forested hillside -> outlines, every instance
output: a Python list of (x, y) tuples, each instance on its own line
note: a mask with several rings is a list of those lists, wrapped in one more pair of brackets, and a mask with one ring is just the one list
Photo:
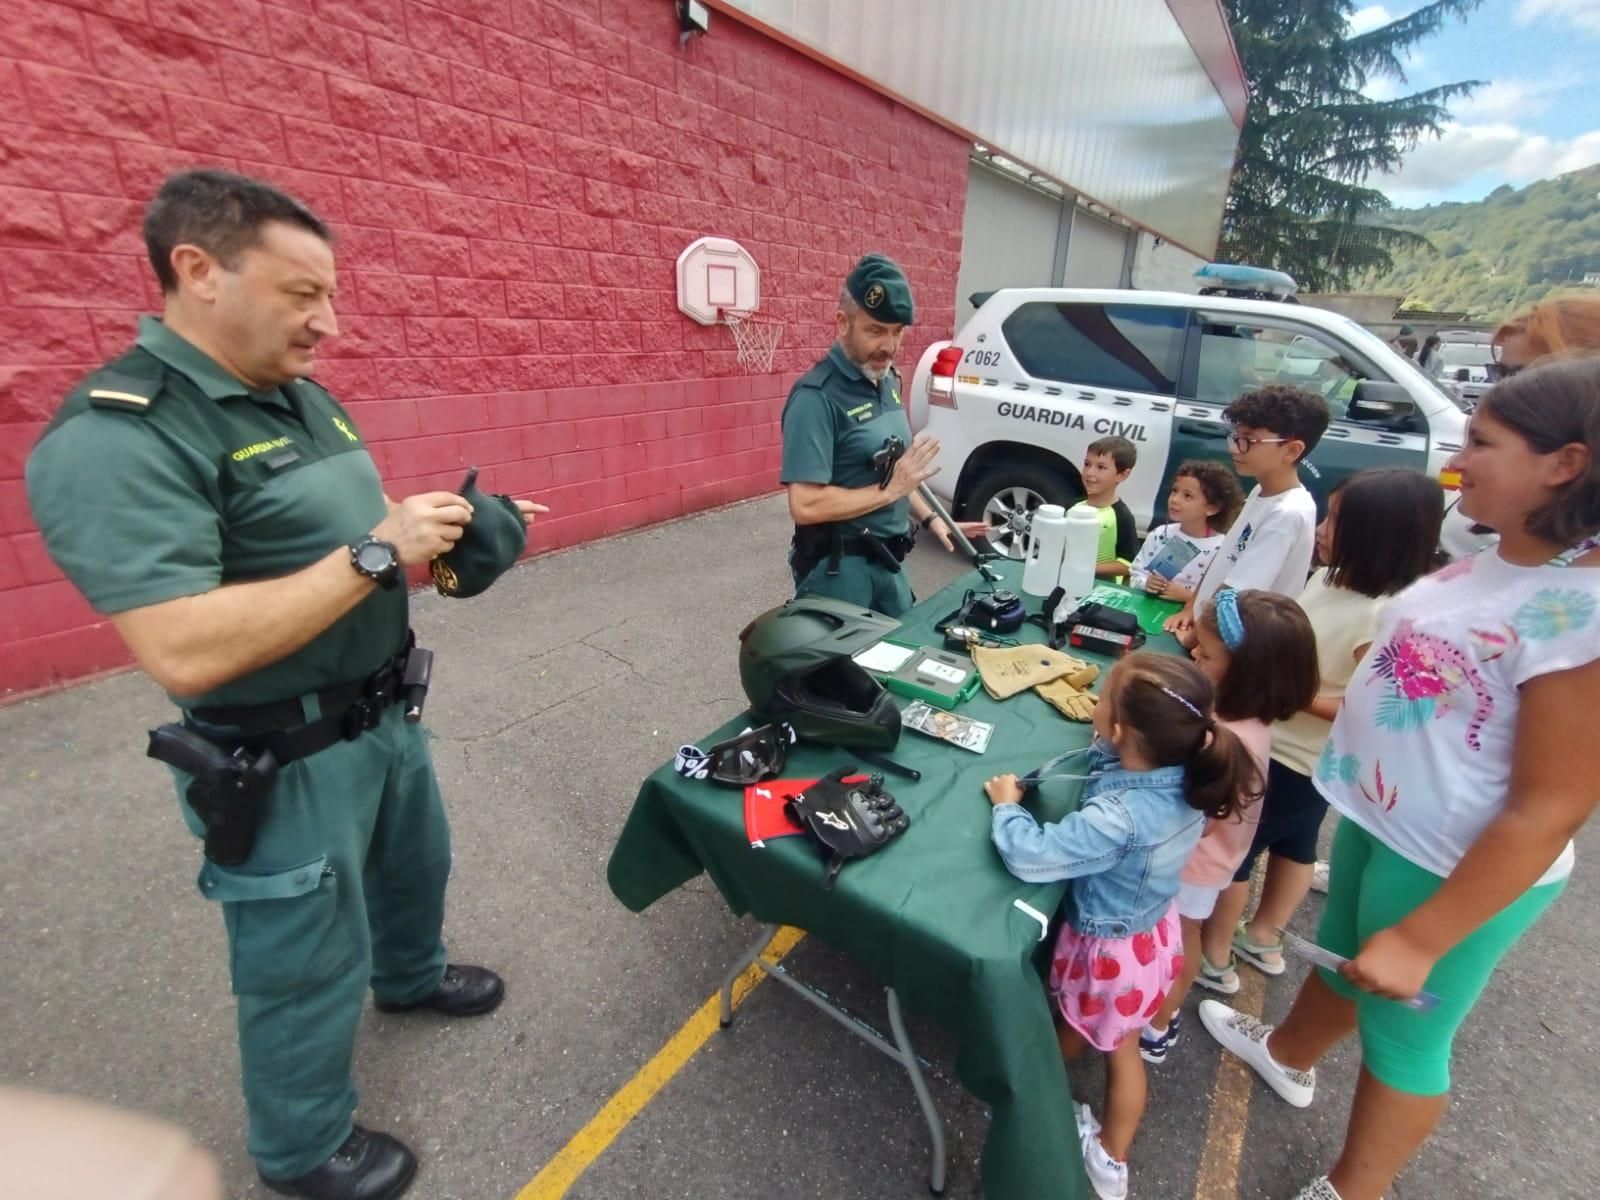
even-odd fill
[(1582, 287), (1585, 274), (1600, 273), (1600, 169), (1598, 165), (1516, 190), (1504, 185), (1479, 202), (1438, 204), (1411, 210), (1398, 209), (1376, 214), (1377, 222), (1422, 234), (1431, 245), (1394, 249), (1394, 270), (1357, 280), (1356, 290), (1404, 293), (1409, 306), (1467, 312), (1476, 319), (1493, 320), (1558, 290)]

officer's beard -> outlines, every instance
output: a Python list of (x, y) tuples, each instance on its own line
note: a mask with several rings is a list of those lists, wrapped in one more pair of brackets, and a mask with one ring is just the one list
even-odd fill
[(841, 340), (841, 346), (846, 356), (863, 374), (867, 379), (874, 383), (879, 383), (886, 377), (892, 364), (892, 358), (883, 362), (881, 365), (872, 363), (869, 358), (865, 360), (857, 357), (848, 343)]

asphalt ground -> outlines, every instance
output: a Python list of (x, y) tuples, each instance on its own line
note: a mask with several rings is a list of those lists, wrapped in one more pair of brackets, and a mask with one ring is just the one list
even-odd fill
[[(751, 616), (788, 597), (784, 502), (772, 497), (530, 561), (475, 601), (416, 596), (413, 622), (438, 655), (427, 715), (452, 823), (455, 859), (446, 932), (454, 959), (492, 964), (508, 977), (509, 998), (493, 1016), (465, 1022), (366, 1013), (358, 1056), (362, 1122), (402, 1136), (424, 1160), (410, 1196), (423, 1200), (543, 1200), (530, 1181), (575, 1138), (597, 1156), (565, 1194), (580, 1198), (913, 1197), (925, 1195), (926, 1132), (899, 1069), (780, 987), (764, 982), (749, 995), (732, 1032), (713, 1034), (619, 1132), (589, 1128), (592, 1116), (692, 1017), (757, 929), (732, 917), (703, 877), (636, 917), (611, 898), (603, 877), (610, 846), (646, 773), (744, 707), (735, 669), (735, 634)], [(171, 714), (157, 687), (135, 672), (1, 707), (0, 880), (0, 1080), (115, 1102), (177, 1120), (222, 1158), (232, 1197), (265, 1197), (246, 1155), (222, 921), (192, 886), (200, 854), (181, 824), (164, 770), (142, 758), (143, 731)], [(1595, 1195), (1600, 1058), (1593, 1004), (1596, 888), (1580, 844), (1580, 868), (1566, 895), (1502, 970), (1458, 1042), (1455, 1101), (1438, 1134), (1393, 1193), (1404, 1200)], [(1132, 1155), (1134, 1197), (1287, 1199), (1337, 1153), (1357, 1062), (1351, 1046), (1324, 1067), (1314, 1108), (1296, 1112), (1246, 1076), (1228, 1072), (1193, 1016), (1184, 1040), (1152, 1078), (1151, 1108)], [(953, 1042), (913, 1013), (908, 1022), (950, 1137), (950, 1196), (976, 1196), (986, 1113), (952, 1078)], [(861, 967), (805, 940), (785, 963), (882, 1029), (881, 994)], [(956, 576), (963, 564), (925, 544), (908, 564), (920, 595)], [(1283, 1014), (1299, 972), (1264, 986), (1266, 1016)], [(1074, 1073), (1078, 1093), (1098, 1096), (1100, 1069), (1094, 1064)], [(1075, 1154), (1071, 1129), (1038, 1154)], [(1312, 932), (1319, 902), (1313, 897), (1297, 924)]]

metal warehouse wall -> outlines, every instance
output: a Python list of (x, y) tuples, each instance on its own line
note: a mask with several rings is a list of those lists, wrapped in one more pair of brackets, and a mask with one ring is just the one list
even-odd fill
[[(437, 7), (403, 0), (8, 0), (0, 44), (0, 414), (0, 696), (124, 663), (122, 643), (54, 570), (29, 519), (21, 476), (26, 453), (63, 395), (83, 373), (127, 345), (137, 314), (161, 306), (136, 230), (143, 204), (170, 170), (215, 163), (271, 179), (313, 205), (338, 231), (342, 336), (325, 355), (318, 377), (353, 407), (392, 495), (458, 484), (463, 464), (480, 464), (489, 489), (536, 494), (555, 510), (534, 532), (541, 552), (776, 488), (779, 413), (789, 382), (827, 347), (836, 290), (857, 254), (880, 249), (903, 262), (919, 297), (919, 317), (900, 359), (907, 372), (930, 340), (950, 335), (969, 147), (967, 140), (730, 19), (681, 51), (671, 0), (452, 0)], [(700, 328), (676, 312), (674, 262), (684, 245), (705, 233), (739, 238), (761, 263), (764, 307), (788, 322), (774, 374), (752, 377), (736, 365), (727, 331)]]
[(1008, 157), (1192, 252), (1210, 255), (1216, 243), (1246, 99), (1246, 83), (1220, 0), (711, 0), (850, 71), (887, 93), (901, 97)]

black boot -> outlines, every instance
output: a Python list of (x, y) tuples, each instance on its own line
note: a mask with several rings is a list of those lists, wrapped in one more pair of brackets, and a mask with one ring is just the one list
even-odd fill
[(262, 1182), (272, 1191), (309, 1200), (393, 1200), (407, 1189), (416, 1172), (417, 1159), (400, 1141), (386, 1134), (370, 1131), (355, 1124), (349, 1137), (331, 1157), (307, 1173), (292, 1179), (272, 1179), (262, 1175)]
[(377, 999), (374, 1006), (384, 1013), (400, 1013), (426, 1009), (450, 1017), (470, 1017), (486, 1014), (498, 1006), (504, 997), (504, 983), (501, 977), (489, 969), (477, 966), (448, 964), (436, 990), (422, 999), (404, 1004)]

